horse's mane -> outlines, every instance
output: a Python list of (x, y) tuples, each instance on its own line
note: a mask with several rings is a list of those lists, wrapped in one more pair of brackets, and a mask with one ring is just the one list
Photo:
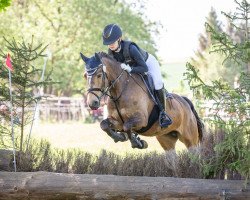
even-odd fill
[(105, 58), (107, 58), (112, 61), (116, 63), (118, 63), (113, 57), (104, 52), (99, 52), (98, 54), (100, 58), (100, 59)]

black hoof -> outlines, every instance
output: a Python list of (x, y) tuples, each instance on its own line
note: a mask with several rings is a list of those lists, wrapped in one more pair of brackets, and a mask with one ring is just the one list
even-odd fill
[(131, 147), (134, 148), (142, 149), (146, 149), (148, 146), (147, 142), (143, 140), (142, 140), (135, 142), (131, 142)]
[(113, 138), (115, 143), (120, 142), (118, 141), (123, 142), (124, 142), (128, 140), (128, 134), (124, 132), (113, 132), (112, 137)]
[(149, 148), (148, 147), (148, 143), (146, 141), (142, 140), (141, 141), (143, 145), (143, 149)]
[(142, 149), (143, 145), (141, 142), (142, 141), (131, 141), (131, 147), (134, 148)]
[(149, 146), (148, 145), (146, 141), (142, 140), (137, 136), (133, 134), (132, 134), (131, 138), (130, 142), (131, 140), (131, 146), (132, 148), (145, 149)]

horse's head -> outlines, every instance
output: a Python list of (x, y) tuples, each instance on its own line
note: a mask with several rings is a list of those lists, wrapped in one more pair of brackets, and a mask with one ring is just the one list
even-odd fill
[(104, 91), (105, 87), (105, 83), (106, 79), (105, 78), (105, 74), (103, 70), (103, 66), (101, 61), (97, 53), (95, 53), (95, 55), (89, 58), (80, 53), (81, 57), (83, 60), (85, 64), (85, 70), (87, 77), (88, 88), (87, 103), (89, 107), (93, 110), (95, 110), (99, 108), (100, 106), (100, 101)]

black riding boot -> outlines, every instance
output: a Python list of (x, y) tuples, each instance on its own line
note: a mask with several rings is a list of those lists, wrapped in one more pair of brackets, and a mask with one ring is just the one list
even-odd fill
[(172, 120), (171, 119), (167, 114), (165, 110), (166, 97), (165, 88), (163, 87), (162, 89), (154, 91), (156, 92), (156, 98), (158, 105), (160, 109), (160, 110), (159, 120), (160, 126), (164, 128), (170, 126), (168, 125), (172, 124)]

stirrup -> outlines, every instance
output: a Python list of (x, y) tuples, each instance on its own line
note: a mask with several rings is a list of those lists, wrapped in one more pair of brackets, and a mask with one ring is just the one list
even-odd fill
[(172, 124), (172, 120), (167, 114), (165, 111), (161, 111), (159, 117), (159, 123), (162, 128), (165, 128)]

